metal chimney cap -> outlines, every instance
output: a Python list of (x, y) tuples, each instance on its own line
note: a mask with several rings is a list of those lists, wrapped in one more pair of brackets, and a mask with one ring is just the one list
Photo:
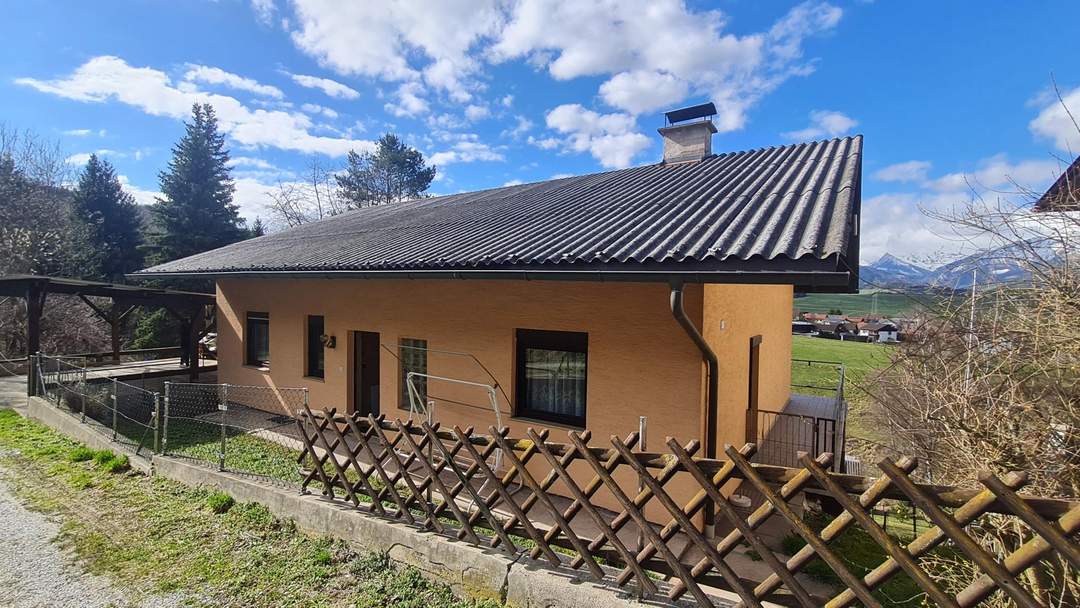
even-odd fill
[(702, 104), (673, 110), (664, 113), (666, 119), (669, 124), (700, 118), (710, 117), (716, 115), (717, 111), (714, 103), (710, 102)]

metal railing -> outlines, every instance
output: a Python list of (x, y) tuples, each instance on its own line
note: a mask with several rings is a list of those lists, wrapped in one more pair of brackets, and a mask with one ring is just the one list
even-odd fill
[(37, 354), (33, 367), (37, 375), (37, 386), (39, 394), (50, 399), (58, 406), (78, 415), (81, 422), (95, 426), (113, 441), (134, 448), (136, 455), (143, 450), (158, 452), (160, 447), (162, 412), (161, 394), (114, 379), (89, 377), (87, 368), (74, 362), (83, 363), (82, 359), (70, 357), (59, 357)]
[(164, 387), (164, 400), (161, 450), (163, 454), (179, 457), (213, 466), (222, 471), (228, 471), (288, 482), (299, 481), (294, 460), (302, 445), (295, 433), (295, 421), (292, 414), (308, 405), (308, 390), (304, 388), (287, 388), (225, 384), (206, 384), (182, 382), (165, 382)]

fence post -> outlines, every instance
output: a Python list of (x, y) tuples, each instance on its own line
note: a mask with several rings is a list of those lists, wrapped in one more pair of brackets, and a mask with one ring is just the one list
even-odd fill
[(228, 384), (222, 384), (221, 401), (219, 408), (221, 418), (220, 429), (220, 434), (219, 467), (219, 471), (225, 471), (226, 437), (226, 419), (228, 408)]
[(40, 366), (39, 353), (34, 353), (27, 356), (27, 393), (28, 397), (38, 396), (38, 367)]
[(161, 394), (155, 391), (154, 396), (154, 432), (153, 449), (155, 454), (161, 454), (161, 429), (162, 425), (161, 416), (162, 411), (161, 406)]
[(167, 453), (168, 422), (169, 416), (170, 390), (171, 383), (167, 381), (164, 384), (164, 409), (162, 422), (161, 445), (161, 453), (163, 454)]
[(112, 440), (116, 442), (117, 436), (118, 418), (117, 411), (118, 413), (117, 402), (117, 378), (112, 378), (112, 394), (109, 396), (112, 404)]
[[(639, 416), (639, 427), (638, 432), (639, 436), (638, 447), (638, 452), (645, 452), (647, 449), (647, 416)], [(644, 549), (646, 542), (645, 531), (638, 525), (637, 548), (639, 552)], [(644, 481), (639, 474), (638, 492), (639, 496), (644, 489)]]

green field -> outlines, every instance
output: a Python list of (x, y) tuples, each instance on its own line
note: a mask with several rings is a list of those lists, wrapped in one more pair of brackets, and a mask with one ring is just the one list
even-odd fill
[[(867, 395), (860, 387), (867, 375), (888, 365), (895, 345), (833, 340), (803, 336), (792, 336), (792, 391), (804, 394), (833, 395), (838, 378), (838, 373), (833, 366), (801, 364), (800, 359), (843, 363), (845, 367), (845, 396), (849, 404), (848, 437), (874, 438), (874, 433), (863, 424), (864, 401)], [(802, 388), (806, 386), (828, 387), (832, 390)]]
[(886, 317), (899, 316), (910, 316), (917, 308), (933, 303), (934, 296), (923, 293), (901, 293), (877, 290), (864, 290), (857, 294), (809, 294), (794, 299), (794, 309), (801, 312), (816, 312), (825, 313), (831, 310), (839, 310), (842, 314), (863, 316), (875, 313)]

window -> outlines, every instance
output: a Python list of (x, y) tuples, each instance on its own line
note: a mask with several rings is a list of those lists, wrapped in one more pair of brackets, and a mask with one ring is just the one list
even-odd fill
[(586, 418), (586, 390), (588, 337), (587, 333), (546, 331), (519, 329), (517, 333), (516, 360), (517, 415), (584, 427)]
[[(427, 363), (427, 341), (422, 339), (402, 338), (399, 343), (400, 375), (400, 390), (399, 409), (410, 409), (411, 402), (407, 377), (410, 372), (426, 374), (428, 370)], [(412, 383), (418, 394), (420, 407), (426, 407), (427, 395), (427, 376), (414, 376)]]
[(246, 320), (245, 342), (246, 348), (245, 361), (246, 365), (253, 365), (263, 367), (269, 366), (270, 359), (269, 338), (269, 314), (264, 312), (248, 312)]
[(307, 349), (306, 376), (317, 378), (324, 378), (324, 364), (325, 352), (322, 337), (324, 333), (324, 316), (311, 315), (307, 317)]

